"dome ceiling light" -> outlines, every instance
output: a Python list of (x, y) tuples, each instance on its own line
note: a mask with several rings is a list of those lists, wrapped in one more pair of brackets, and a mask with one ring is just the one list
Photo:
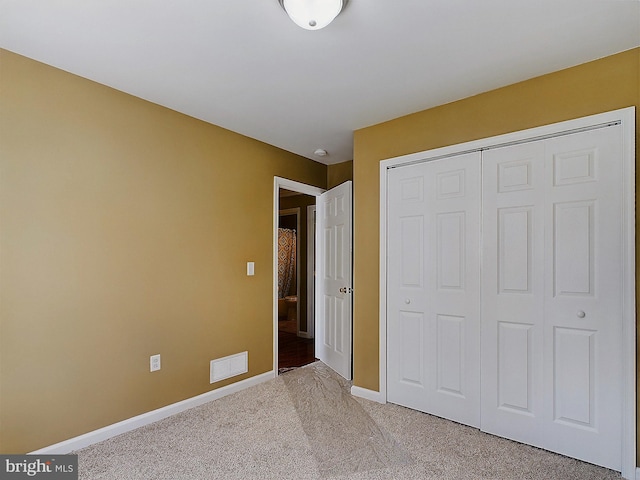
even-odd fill
[(279, 2), (292, 21), (302, 28), (309, 30), (318, 30), (325, 27), (331, 23), (343, 9), (348, 0), (279, 0)]
[(314, 155), (321, 157), (324, 157), (328, 155), (328, 152), (324, 149), (319, 148), (314, 151)]

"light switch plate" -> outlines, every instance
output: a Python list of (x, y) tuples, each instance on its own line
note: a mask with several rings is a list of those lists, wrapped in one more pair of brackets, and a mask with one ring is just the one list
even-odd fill
[(150, 371), (152, 372), (157, 371), (161, 369), (161, 355), (159, 354), (155, 354), (157, 355), (152, 355), (150, 358)]
[(247, 262), (247, 275), (249, 276), (253, 276), (254, 274), (254, 262)]

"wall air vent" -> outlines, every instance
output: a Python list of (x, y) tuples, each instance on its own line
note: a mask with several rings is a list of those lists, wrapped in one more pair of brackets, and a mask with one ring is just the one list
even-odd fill
[(248, 352), (244, 352), (232, 355), (210, 361), (210, 383), (214, 383), (224, 379), (228, 378), (248, 372)]

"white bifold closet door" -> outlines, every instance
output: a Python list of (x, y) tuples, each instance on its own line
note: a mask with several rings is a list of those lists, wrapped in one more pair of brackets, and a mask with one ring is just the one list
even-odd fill
[(483, 218), (482, 329), (482, 430), (614, 469), (621, 470), (622, 344), (622, 181), (621, 126), (603, 128), (483, 152)]
[(480, 153), (476, 153), (394, 169), (389, 172), (388, 299), (388, 401), (477, 427), (480, 423), (480, 323), (479, 315), (480, 189)]
[(388, 172), (387, 239), (387, 400), (479, 428), (485, 431), (621, 471), (622, 433), (622, 128), (617, 125), (394, 168)]

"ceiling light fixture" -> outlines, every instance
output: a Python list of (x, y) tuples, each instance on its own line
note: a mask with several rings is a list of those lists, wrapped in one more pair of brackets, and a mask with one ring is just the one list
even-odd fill
[(309, 30), (318, 30), (325, 27), (331, 23), (343, 9), (348, 0), (279, 0), (279, 2), (292, 21), (302, 28)]
[(318, 148), (320, 149), (315, 150), (314, 153), (317, 156), (324, 157), (328, 155), (328, 152), (324, 149)]

